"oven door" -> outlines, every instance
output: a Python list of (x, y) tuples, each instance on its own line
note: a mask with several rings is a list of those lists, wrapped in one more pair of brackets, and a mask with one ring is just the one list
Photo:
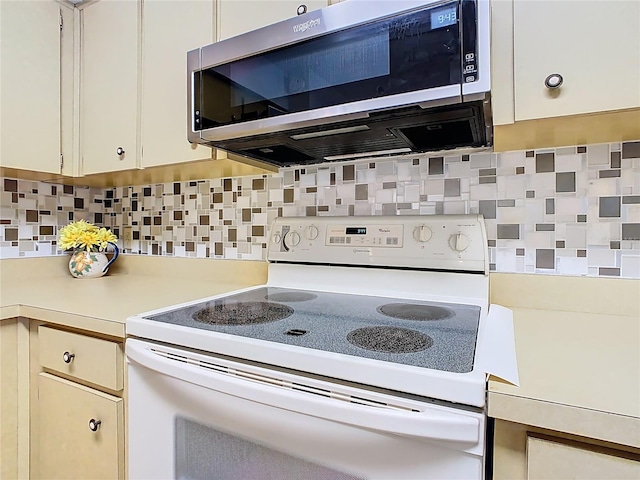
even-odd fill
[(225, 479), (279, 480), (285, 478), (323, 479), (479, 479), (483, 478), (484, 418), (483, 413), (398, 397), (257, 366), (188, 350), (174, 348), (130, 338), (126, 343), (128, 364), (129, 476), (132, 480), (173, 478), (198, 480)]

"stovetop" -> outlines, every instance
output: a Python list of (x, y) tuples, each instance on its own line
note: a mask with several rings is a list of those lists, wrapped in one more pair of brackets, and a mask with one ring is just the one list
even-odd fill
[(150, 320), (281, 344), (449, 372), (464, 373), (472, 371), (481, 310), (479, 306), (400, 299), (387, 297), (323, 292), (275, 287), (260, 287), (255, 289), (145, 317)]
[(416, 215), (408, 216), (335, 217), (279, 217), (272, 222), (267, 243), (268, 277), (267, 284), (137, 315), (127, 320), (127, 335), (148, 342), (151, 350), (171, 345), (266, 368), (285, 369), (305, 377), (311, 375), (325, 379), (478, 407), (485, 406), (487, 374), (495, 374), (507, 380), (517, 379), (511, 314), (507, 309), (489, 305), (489, 261), (486, 230), (480, 215)]

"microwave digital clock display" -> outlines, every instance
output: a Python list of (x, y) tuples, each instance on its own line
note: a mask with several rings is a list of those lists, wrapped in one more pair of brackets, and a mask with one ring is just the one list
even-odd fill
[(457, 3), (452, 5), (448, 5), (444, 7), (432, 10), (430, 13), (430, 19), (431, 29), (435, 29), (452, 25), (456, 24), (457, 20)]
[(366, 227), (347, 227), (346, 230), (346, 235), (366, 235), (367, 231)]

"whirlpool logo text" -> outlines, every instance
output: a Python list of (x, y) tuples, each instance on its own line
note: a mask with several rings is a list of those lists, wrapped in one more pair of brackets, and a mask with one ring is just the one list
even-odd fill
[(309, 20), (303, 23), (297, 24), (293, 26), (293, 31), (297, 33), (301, 33), (306, 31), (312, 28), (319, 26), (321, 22), (320, 18), (315, 19)]

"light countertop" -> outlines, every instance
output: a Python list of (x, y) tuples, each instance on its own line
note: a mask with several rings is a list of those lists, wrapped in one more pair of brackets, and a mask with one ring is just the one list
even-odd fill
[(496, 418), (640, 448), (640, 280), (497, 274), (491, 277), (492, 302), (511, 308), (513, 312), (520, 383), (519, 388), (492, 378), (489, 383), (489, 415)]
[(20, 316), (41, 320), (113, 336), (124, 338), (126, 317), (150, 310), (207, 297), (266, 282), (267, 262), (247, 261), (215, 260), (201, 261), (190, 259), (138, 256), (121, 256), (114, 264), (107, 275), (96, 279), (74, 279), (67, 271), (68, 256), (2, 260), (0, 264), (0, 320)]
[[(513, 309), (520, 382), (519, 388), (492, 378), (489, 383), (488, 411), (494, 418), (640, 448), (640, 280), (507, 274), (491, 274), (491, 302)], [(82, 280), (72, 278), (67, 272), (68, 256), (0, 260), (0, 320), (20, 316), (49, 322), (124, 339), (126, 317), (146, 311), (265, 283), (267, 279), (267, 262), (187, 259), (130, 255), (119, 258), (106, 277)]]

